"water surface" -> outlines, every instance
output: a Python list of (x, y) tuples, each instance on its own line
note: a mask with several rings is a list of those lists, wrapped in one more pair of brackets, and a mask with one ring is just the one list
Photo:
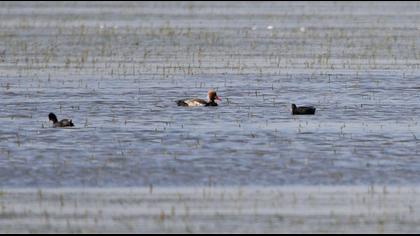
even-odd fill
[[(408, 185), (420, 183), (420, 164), (418, 151), (420, 134), (418, 119), (420, 115), (419, 92), (420, 3), (403, 3), (308, 3), (304, 2), (260, 3), (30, 3), (1, 2), (0, 12), (0, 187), (47, 187), (198, 186), (207, 185), (226, 186), (249, 185), (270, 186), (293, 185), (338, 185), (373, 184)], [(205, 98), (208, 88), (214, 88), (223, 100), (217, 108), (185, 108), (175, 106), (175, 100), (188, 97)], [(77, 127), (70, 129), (53, 129), (48, 120), (48, 112), (55, 112), (59, 118), (72, 118)], [(294, 117), (290, 114), (290, 103), (317, 106), (317, 116)]]

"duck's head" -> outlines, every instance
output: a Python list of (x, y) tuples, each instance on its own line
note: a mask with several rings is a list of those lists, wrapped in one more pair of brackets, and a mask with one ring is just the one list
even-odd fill
[(217, 100), (221, 101), (221, 100), (217, 95), (216, 91), (212, 90), (209, 90), (208, 93), (208, 97), (209, 101), (212, 101)]
[(292, 104), (291, 107), (292, 107), (292, 111), (296, 110), (297, 108), (298, 107), (294, 104)]
[(49, 116), (49, 120), (53, 122), (54, 123), (58, 122), (58, 120), (55, 114), (54, 113), (50, 113)]

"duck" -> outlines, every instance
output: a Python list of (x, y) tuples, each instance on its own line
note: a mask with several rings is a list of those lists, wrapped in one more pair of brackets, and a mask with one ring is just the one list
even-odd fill
[(49, 116), (49, 120), (53, 122), (53, 127), (55, 128), (70, 127), (74, 127), (72, 120), (64, 119), (60, 121), (58, 121), (57, 117), (54, 113), (50, 113)]
[(314, 115), (316, 110), (317, 109), (311, 106), (302, 106), (298, 107), (294, 104), (292, 104), (292, 115)]
[(216, 91), (212, 90), (209, 90), (208, 93), (208, 100), (194, 98), (192, 99), (185, 99), (176, 101), (177, 105), (180, 106), (192, 107), (197, 106), (218, 106), (218, 104), (214, 101), (216, 100), (221, 101), (221, 100), (217, 95)]

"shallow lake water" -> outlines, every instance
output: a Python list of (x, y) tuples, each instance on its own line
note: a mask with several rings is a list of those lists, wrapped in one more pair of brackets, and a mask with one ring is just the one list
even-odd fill
[[(28, 3), (1, 2), (0, 8), (0, 187), (64, 187), (197, 186), (221, 186), (342, 185), (371, 184), (408, 185), (420, 183), (420, 128), (418, 122), (420, 115), (420, 50), (420, 4), (416, 2), (338, 3), (327, 2), (237, 3)], [(175, 100), (190, 97), (205, 98), (208, 88), (215, 88), (222, 99), (218, 107), (185, 108), (176, 106)], [(55, 112), (59, 119), (71, 118), (77, 127), (69, 129), (54, 129), (48, 119), (48, 112)], [(317, 106), (316, 116), (291, 116), (290, 103)]]

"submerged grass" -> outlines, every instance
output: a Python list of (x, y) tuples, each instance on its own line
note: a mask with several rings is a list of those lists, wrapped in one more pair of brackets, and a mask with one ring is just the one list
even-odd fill
[[(147, 188), (115, 189), (65, 189), (45, 190), (43, 204), (38, 204), (39, 199), (35, 190), (10, 190), (3, 200), (8, 202), (7, 207), (3, 207), (0, 214), (1, 218), (19, 220), (20, 226), (13, 225), (8, 221), (0, 221), (1, 232), (126, 232), (158, 232), (167, 233), (188, 232), (192, 233), (205, 232), (225, 232), (229, 233), (274, 232), (312, 233), (316, 232), (335, 233), (358, 232), (383, 233), (400, 232), (415, 232), (418, 226), (414, 223), (418, 215), (410, 209), (416, 208), (416, 189), (408, 187), (397, 188), (393, 187), (387, 188), (386, 192), (378, 191), (373, 187), (293, 187), (271, 188), (177, 188), (157, 188), (152, 194)], [(397, 226), (405, 224), (404, 230)], [(403, 202), (410, 201), (410, 207)]]

